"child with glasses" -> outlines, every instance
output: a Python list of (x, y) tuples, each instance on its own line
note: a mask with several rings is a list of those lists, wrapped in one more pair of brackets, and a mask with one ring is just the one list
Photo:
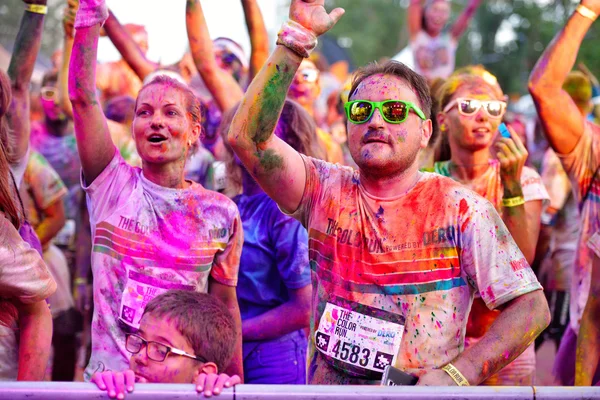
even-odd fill
[(183, 290), (171, 290), (152, 299), (145, 308), (138, 332), (126, 334), (125, 348), (131, 355), (129, 362), (130, 369), (121, 372), (115, 371), (98, 372), (93, 375), (92, 380), (102, 390), (106, 390), (111, 398), (123, 399), (126, 392), (133, 392), (135, 382), (144, 383), (194, 383), (197, 390), (207, 396), (219, 394), (224, 387), (227, 388), (241, 382), (238, 375), (231, 376), (221, 373), (228, 365), (233, 355), (235, 338), (235, 325), (232, 317), (225, 305), (211, 295)]
[[(506, 138), (499, 130), (506, 108), (505, 97), (494, 76), (481, 67), (474, 66), (459, 70), (439, 89), (438, 96), (441, 111), (437, 116), (442, 134), (447, 136), (451, 152), (450, 160), (435, 163), (434, 171), (460, 182), (491, 202), (499, 212), (510, 233), (529, 264), (533, 261), (540, 227), (543, 202), (549, 202), (549, 196), (538, 173), (525, 165), (529, 153), (519, 137), (511, 128)], [(535, 366), (535, 353), (533, 343), (513, 362), (482, 383), (488, 385), (533, 385)], [(467, 325), (466, 346), (471, 346), (483, 337), (501, 311), (488, 309), (481, 297), (476, 295)]]

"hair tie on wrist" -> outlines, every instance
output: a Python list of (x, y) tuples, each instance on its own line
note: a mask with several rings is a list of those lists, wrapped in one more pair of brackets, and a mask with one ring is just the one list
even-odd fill
[(25, 10), (29, 12), (40, 14), (44, 15), (47, 14), (47, 7), (46, 5), (32, 4), (26, 4)]
[(317, 38), (315, 34), (300, 24), (291, 20), (287, 20), (282, 26), (278, 34), (277, 45), (282, 45), (293, 51), (295, 53), (304, 58), (308, 58), (317, 45)]

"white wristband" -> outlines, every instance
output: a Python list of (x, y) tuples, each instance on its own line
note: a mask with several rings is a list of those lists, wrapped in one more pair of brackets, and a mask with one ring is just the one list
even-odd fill
[(277, 45), (282, 45), (288, 48), (303, 58), (308, 58), (317, 45), (317, 38), (315, 34), (298, 23), (292, 20), (289, 20), (283, 24), (278, 34)]

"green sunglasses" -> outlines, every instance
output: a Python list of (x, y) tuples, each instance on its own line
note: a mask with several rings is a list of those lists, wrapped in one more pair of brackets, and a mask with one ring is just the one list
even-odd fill
[(396, 124), (404, 122), (407, 118), (411, 109), (423, 120), (427, 119), (421, 109), (412, 102), (401, 100), (388, 100), (380, 102), (374, 102), (366, 100), (353, 100), (345, 103), (345, 109), (347, 117), (353, 124), (360, 124), (368, 122), (372, 116), (376, 108), (379, 110), (384, 120), (389, 123)]

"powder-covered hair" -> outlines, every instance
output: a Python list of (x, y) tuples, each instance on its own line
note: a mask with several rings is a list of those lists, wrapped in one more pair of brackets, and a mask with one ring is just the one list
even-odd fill
[(147, 305), (144, 311), (144, 315), (150, 314), (156, 318), (167, 318), (174, 324), (176, 328), (192, 347), (195, 355), (204, 357), (208, 362), (215, 362), (219, 371), (223, 371), (229, 364), (233, 355), (236, 338), (236, 332), (233, 318), (227, 308), (220, 300), (209, 294), (183, 290), (170, 290), (152, 299)]
[(359, 85), (367, 78), (374, 75), (388, 75), (395, 76), (406, 82), (416, 95), (419, 101), (419, 106), (427, 118), (431, 118), (432, 108), (432, 101), (428, 84), (425, 78), (411, 69), (403, 63), (394, 60), (390, 60), (381, 64), (374, 62), (367, 65), (359, 69), (355, 72), (351, 88), (349, 94), (349, 100), (353, 100), (355, 94)]
[(459, 88), (466, 85), (473, 86), (489, 86), (498, 100), (502, 100), (504, 98), (504, 94), (495, 76), (488, 71), (481, 65), (471, 65), (457, 69), (434, 94), (437, 98), (441, 111), (445, 108), (451, 100), (453, 96)]
[(139, 93), (135, 103), (135, 110), (137, 110), (139, 95), (146, 88), (153, 85), (161, 85), (174, 88), (183, 93), (186, 103), (186, 110), (194, 123), (201, 125), (202, 121), (201, 104), (190, 88), (185, 84), (169, 76), (160, 74), (156, 76), (151, 80), (143, 85)]

